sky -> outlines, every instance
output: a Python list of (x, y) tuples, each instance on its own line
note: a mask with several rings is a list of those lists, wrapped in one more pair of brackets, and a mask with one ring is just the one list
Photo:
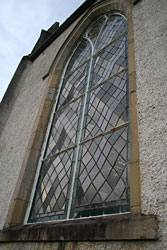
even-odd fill
[(19, 0), (0, 0), (0, 66), (0, 101), (1, 101), (11, 79), (22, 57), (29, 54), (33, 48), (36, 42), (40, 35), (42, 29), (46, 30), (56, 21), (61, 24), (85, 1), (83, 0)]

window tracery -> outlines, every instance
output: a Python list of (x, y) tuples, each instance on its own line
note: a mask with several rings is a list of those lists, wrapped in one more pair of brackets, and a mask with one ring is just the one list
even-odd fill
[(129, 211), (129, 115), (128, 80), (128, 66), (127, 59), (128, 55), (127, 36), (127, 23), (125, 18), (118, 14), (113, 15), (107, 14), (100, 17), (90, 25), (80, 40), (67, 64), (61, 81), (57, 103), (51, 129), (42, 162), (41, 169), (30, 215), (29, 222), (47, 221), (64, 219), (85, 217), (124, 212)]

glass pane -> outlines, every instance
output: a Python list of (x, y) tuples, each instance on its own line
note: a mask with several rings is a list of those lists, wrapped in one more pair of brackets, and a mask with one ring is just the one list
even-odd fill
[(111, 42), (113, 40), (119, 36), (126, 31), (127, 31), (127, 23), (125, 19), (121, 16), (111, 15), (113, 16), (110, 16), (101, 33), (96, 46), (96, 50), (100, 50), (101, 49)]
[(73, 100), (77, 98), (82, 94), (86, 91), (85, 90), (87, 82), (88, 69), (89, 63), (86, 63), (75, 71), (70, 75), (65, 76), (63, 82), (61, 91), (61, 95), (59, 101), (58, 108), (65, 105), (69, 103)]
[(92, 68), (91, 87), (92, 87), (103, 81), (108, 78), (112, 75), (122, 70), (126, 67), (127, 67), (127, 47), (126, 43), (128, 37), (124, 36), (118, 40), (105, 49), (94, 58), (93, 66)]
[(129, 161), (128, 156), (128, 125), (113, 132), (97, 138), (86, 143), (81, 146), (81, 157), (79, 163), (79, 173), (75, 198), (75, 205), (74, 212), (76, 217), (81, 210), (91, 210), (92, 205), (98, 204), (98, 208), (110, 206), (115, 203), (119, 201), (119, 205), (122, 202), (128, 204), (128, 175), (127, 173)]
[(98, 37), (100, 31), (102, 27), (105, 22), (106, 18), (107, 17), (103, 16), (99, 18), (94, 22), (92, 24), (89, 28), (86, 34), (88, 38), (89, 37), (92, 41), (93, 42), (95, 42), (97, 37)]
[(107, 81), (102, 85), (91, 92), (90, 95), (89, 100), (87, 104), (87, 111), (85, 114), (84, 137), (86, 139), (93, 137), (114, 127), (121, 125), (128, 121), (128, 109), (129, 109), (127, 93), (127, 82), (128, 72), (126, 71)]
[(75, 145), (78, 131), (78, 127), (80, 118), (81, 107), (82, 103), (82, 98), (81, 98), (75, 102), (71, 103), (71, 104), (60, 109), (55, 113), (55, 115), (54, 119), (50, 136), (47, 147), (46, 156), (44, 157), (47, 157), (65, 149), (66, 149)]
[[(42, 163), (31, 212), (29, 222), (48, 221), (55, 220), (66, 219), (68, 210), (71, 218), (117, 213), (123, 211), (129, 211), (129, 181), (128, 177), (129, 159), (129, 125), (125, 124), (129, 120), (128, 90), (127, 92), (128, 74), (126, 69), (127, 65), (127, 25), (126, 21), (122, 16), (116, 15), (115, 16), (106, 14), (96, 19), (88, 28), (74, 50), (68, 64), (62, 80), (62, 85), (58, 99), (58, 103), (49, 135), (44, 157)], [(114, 131), (94, 138), (94, 137), (115, 127)], [(85, 140), (90, 138), (89, 142), (80, 143), (80, 139)], [(87, 83), (89, 87), (89, 92), (85, 94)], [(91, 60), (93, 45), (95, 53)], [(73, 184), (72, 179), (75, 180)]]
[(67, 68), (66, 73), (67, 74), (72, 71), (76, 68), (82, 64), (87, 60), (90, 58), (91, 54), (91, 47), (89, 43), (86, 39), (82, 39), (79, 43), (75, 51), (70, 60), (69, 64)]
[(30, 222), (36, 221), (36, 218), (42, 218), (51, 216), (66, 215), (67, 206), (68, 200), (68, 192), (73, 161), (74, 150), (69, 150), (61, 154), (56, 157), (50, 159), (43, 162), (38, 183), (32, 209), (30, 218)]

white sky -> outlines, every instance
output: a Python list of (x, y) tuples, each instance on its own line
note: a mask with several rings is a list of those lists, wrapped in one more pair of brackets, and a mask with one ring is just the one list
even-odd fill
[(64, 22), (66, 18), (70, 16), (74, 11), (77, 8), (85, 1), (83, 0), (19, 0), (0, 0), (0, 102), (14, 73), (21, 59), (24, 55), (28, 55), (31, 51), (36, 42), (40, 34), (42, 28), (46, 30), (57, 20), (60, 24)]

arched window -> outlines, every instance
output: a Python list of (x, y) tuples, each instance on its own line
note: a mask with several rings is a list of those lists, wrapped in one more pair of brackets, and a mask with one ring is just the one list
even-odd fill
[(125, 18), (119, 14), (106, 14), (101, 16), (89, 26), (82, 36), (68, 61), (64, 70), (57, 97), (51, 129), (49, 134), (33, 201), (29, 218), (29, 222), (47, 221), (94, 216), (108, 214), (126, 212), (130, 210), (129, 197), (129, 111), (128, 88), (128, 69), (127, 22)]

